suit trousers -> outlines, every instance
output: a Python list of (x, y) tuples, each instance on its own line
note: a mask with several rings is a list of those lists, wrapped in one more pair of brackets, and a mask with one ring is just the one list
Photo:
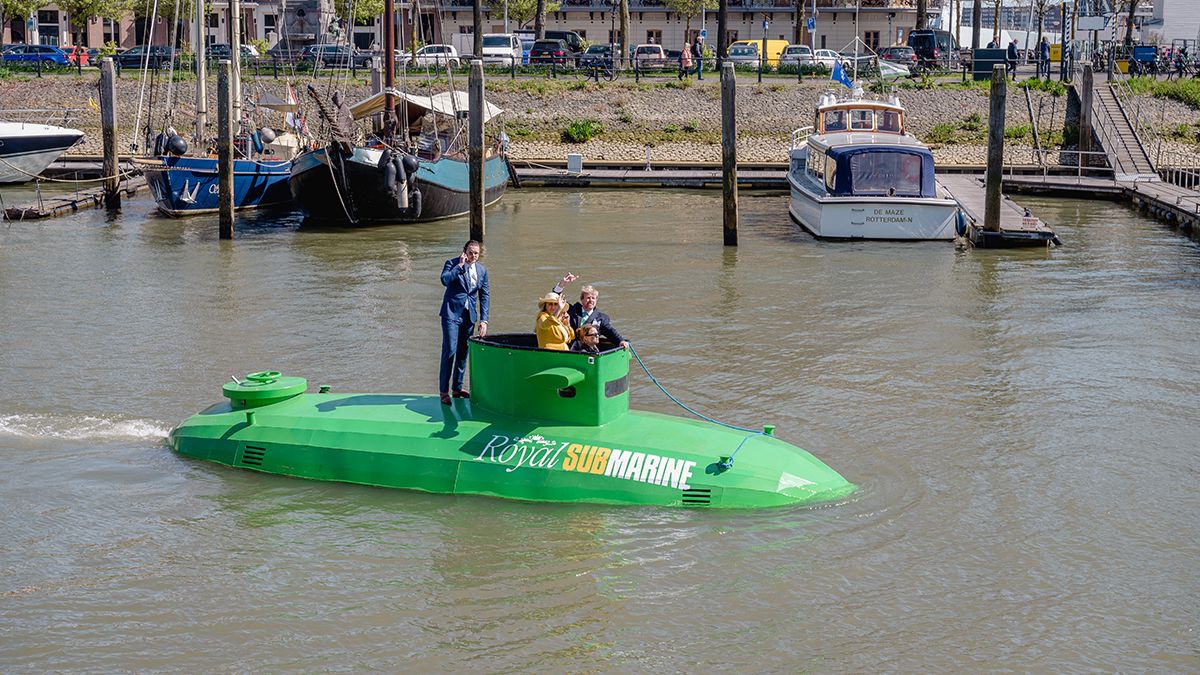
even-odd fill
[[(442, 341), (441, 360), (439, 378), (439, 392), (446, 392), (462, 389), (465, 375), (468, 352), (468, 340), (473, 333), (474, 325), (471, 320), (469, 312), (464, 311), (460, 318), (462, 322), (455, 322), (450, 319), (442, 318)], [(453, 370), (453, 379), (450, 378)]]

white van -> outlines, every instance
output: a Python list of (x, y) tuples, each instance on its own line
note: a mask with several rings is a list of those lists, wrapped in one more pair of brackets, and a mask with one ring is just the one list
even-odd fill
[(482, 59), (485, 65), (499, 65), (508, 66), (521, 63), (523, 52), (521, 42), (518, 36), (512, 33), (485, 33), (483, 37), (483, 52)]

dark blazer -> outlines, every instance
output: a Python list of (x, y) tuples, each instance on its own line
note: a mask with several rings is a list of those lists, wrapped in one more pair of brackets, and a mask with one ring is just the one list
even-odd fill
[[(603, 337), (615, 344), (620, 343), (624, 339), (611, 324), (609, 317), (596, 307), (588, 317), (587, 323), (596, 326)], [(576, 302), (569, 308), (568, 315), (572, 329), (578, 329), (581, 325), (580, 321), (583, 313), (581, 302)]]
[(469, 281), (464, 267), (459, 266), (459, 257), (446, 260), (441, 275), (441, 282), (446, 287), (438, 316), (456, 323), (461, 323), (462, 314), (465, 308), (469, 313), (471, 322), (488, 321), (490, 308), (488, 274), (486, 268), (479, 262), (475, 263), (477, 270), (477, 286), (473, 289), (468, 289)]

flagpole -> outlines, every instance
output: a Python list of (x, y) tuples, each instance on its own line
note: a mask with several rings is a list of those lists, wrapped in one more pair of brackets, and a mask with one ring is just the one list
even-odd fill
[(853, 80), (856, 84), (858, 80), (857, 74), (858, 70), (859, 44), (859, 11), (861, 8), (861, 0), (857, 0), (854, 23), (855, 29), (855, 48), (854, 73)]

